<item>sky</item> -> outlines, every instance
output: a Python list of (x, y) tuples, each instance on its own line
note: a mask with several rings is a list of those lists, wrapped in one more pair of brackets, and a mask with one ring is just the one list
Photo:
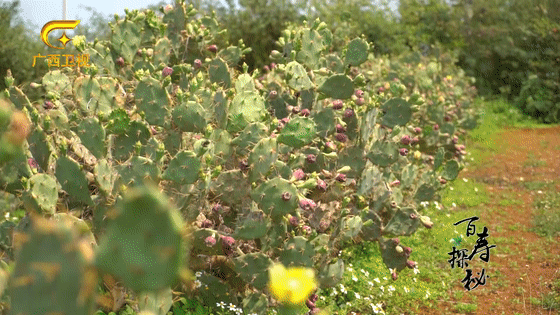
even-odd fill
[[(124, 9), (128, 8), (129, 10), (146, 8), (147, 6), (159, 3), (161, 0), (66, 0), (67, 11), (66, 20), (80, 20), (85, 24), (93, 14), (84, 7), (91, 7), (104, 16), (112, 20), (115, 13), (121, 16), (125, 15)], [(59, 20), (63, 19), (63, 0), (20, 0), (19, 10), (21, 19), (25, 22), (29, 29), (34, 31), (38, 36), (41, 29), (44, 24), (52, 20)], [(174, 3), (174, 0), (162, 0), (166, 3)], [(391, 3), (396, 7), (394, 1)], [(222, 1), (216, 1), (223, 3)]]
[[(66, 20), (80, 20), (87, 22), (92, 14), (83, 7), (92, 7), (103, 16), (112, 18), (116, 12), (120, 17), (125, 15), (124, 9), (127, 8), (131, 10), (145, 8), (150, 5), (158, 3), (160, 0), (66, 0), (67, 6), (67, 11)], [(23, 21), (28, 23), (30, 29), (35, 30), (38, 35), (43, 25), (52, 20), (61, 20), (63, 17), (63, 0), (20, 0), (20, 16)], [(172, 3), (172, 0), (165, 0), (165, 3)]]

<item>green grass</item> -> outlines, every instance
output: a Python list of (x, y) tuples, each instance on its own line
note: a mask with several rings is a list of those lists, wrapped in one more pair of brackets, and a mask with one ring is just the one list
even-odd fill
[(531, 182), (523, 182), (523, 185), (526, 189), (531, 190), (540, 190), (551, 187), (551, 182), (535, 181)]
[(534, 203), (534, 216), (533, 223), (534, 227), (530, 230), (532, 230), (539, 235), (545, 237), (555, 237), (556, 235), (560, 235), (560, 192), (550, 191), (546, 191), (542, 194), (538, 194)]
[(537, 159), (535, 155), (531, 152), (528, 154), (527, 161), (525, 161), (523, 166), (526, 167), (541, 167), (546, 166), (546, 161), (541, 160)]
[(447, 186), (444, 190), (442, 200), (443, 207), (452, 208), (454, 203), (458, 207), (473, 207), (488, 203), (489, 201), (483, 184), (477, 183), (472, 180), (465, 180), (459, 177), (453, 183), (453, 185)]
[[(419, 231), (408, 237), (404, 236), (399, 237), (401, 244), (412, 248), (412, 253), (409, 259), (419, 262), (418, 275), (409, 269), (402, 270), (397, 281), (392, 281), (390, 273), (383, 262), (378, 244), (365, 243), (346, 247), (342, 252), (341, 257), (346, 261), (352, 261), (352, 265), (348, 265), (344, 277), (341, 283), (347, 293), (342, 293), (340, 285), (335, 287), (334, 294), (332, 289), (323, 290), (320, 295), (333, 296), (332, 300), (316, 304), (320, 307), (330, 302), (336, 304), (330, 311), (336, 311), (341, 315), (349, 314), (371, 308), (370, 303), (376, 304), (384, 301), (388, 305), (387, 314), (401, 314), (423, 305), (428, 307), (437, 301), (449, 299), (449, 286), (458, 283), (464, 278), (464, 270), (457, 267), (452, 269), (448, 261), (450, 257), (448, 253), (452, 250), (454, 243), (453, 239), (462, 238), (459, 248), (472, 248), (476, 240), (472, 237), (466, 237), (466, 223), (456, 226), (452, 224), (466, 218), (478, 215), (476, 209), (469, 209), (446, 214), (433, 205), (425, 210), (421, 210), (422, 214), (430, 217), (434, 223), (434, 228), (428, 229), (421, 227)], [(483, 226), (485, 223), (480, 220), (474, 224)], [(395, 288), (393, 292), (389, 292), (391, 286)], [(355, 293), (360, 294), (360, 298), (355, 297)]]

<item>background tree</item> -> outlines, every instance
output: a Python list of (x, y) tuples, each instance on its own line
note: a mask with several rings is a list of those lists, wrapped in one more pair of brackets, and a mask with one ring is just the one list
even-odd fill
[(27, 35), (33, 33), (24, 24), (19, 16), (19, 0), (15, 0), (11, 2), (0, 2), (0, 33), (4, 37), (0, 41), (0, 90), (4, 90), (6, 87), (4, 80), (8, 69), (10, 69), (17, 85), (27, 82), (44, 74), (47, 68), (45, 64), (38, 62), (35, 67), (32, 66), (33, 60), (33, 56), (40, 52), (45, 55), (45, 45), (40, 41), (38, 37)]

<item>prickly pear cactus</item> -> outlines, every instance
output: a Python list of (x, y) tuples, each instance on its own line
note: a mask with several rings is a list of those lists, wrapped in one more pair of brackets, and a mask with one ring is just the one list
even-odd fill
[[(111, 40), (77, 45), (78, 50), (91, 55), (92, 68), (51, 70), (38, 85), (45, 97), (31, 102), (20, 89), (10, 84), (0, 99), (0, 188), (18, 200), (28, 215), (16, 227), (19, 243), (11, 244), (10, 223), (2, 230), (2, 252), (18, 249), (8, 287), (14, 314), (36, 314), (41, 306), (58, 313), (86, 314), (92, 306), (93, 285), (114, 278), (136, 294), (135, 307), (147, 314), (165, 314), (169, 309), (173, 290), (181, 289), (209, 306), (221, 301), (242, 305), (248, 314), (278, 305), (266, 290), (267, 270), (276, 261), (288, 266), (314, 268), (321, 287), (334, 286), (343, 276), (344, 262), (333, 257), (349, 241), (378, 242), (386, 266), (396, 272), (411, 264), (406, 253), (392, 241), (395, 236), (410, 235), (423, 226), (430, 229), (434, 223), (421, 214), (420, 203), (438, 198), (438, 191), (459, 174), (466, 148), (458, 142), (475, 117), (468, 105), (473, 94), (464, 78), (441, 70), (457, 71), (425, 57), (398, 59), (373, 58), (370, 43), (359, 37), (350, 41), (338, 52), (332, 47), (333, 35), (321, 21), (288, 28), (277, 42), (280, 51), (271, 51), (272, 63), (264, 73), (235, 70), (249, 51), (242, 42), (222, 48), (224, 34), (214, 16), (197, 17), (197, 10), (181, 1), (160, 11), (128, 11), (111, 24)], [(82, 241), (85, 229), (96, 242)], [(200, 275), (194, 282), (185, 266)], [(29, 304), (29, 291), (38, 297)], [(55, 295), (40, 294), (47, 289)]]

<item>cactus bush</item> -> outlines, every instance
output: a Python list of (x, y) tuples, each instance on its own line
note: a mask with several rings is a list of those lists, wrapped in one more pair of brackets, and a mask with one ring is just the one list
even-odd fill
[[(41, 83), (45, 99), (30, 101), (17, 86), (9, 85), (0, 102), (0, 123), (2, 138), (0, 188), (20, 198), (28, 215), (15, 226), (16, 241), (1, 248), (17, 252), (13, 259), (6, 259), (1, 276), (9, 279), (9, 285), (0, 289), (12, 298), (9, 307), (17, 314), (32, 313), (41, 305), (54, 305), (52, 311), (90, 314), (97, 290), (91, 288), (115, 277), (139, 303), (133, 305), (138, 311), (165, 314), (172, 299), (171, 291), (196, 297), (209, 306), (221, 302), (243, 305), (245, 313), (259, 313), (278, 304), (269, 290), (269, 270), (279, 262), (287, 268), (307, 268), (317, 274), (317, 287), (334, 286), (342, 277), (345, 263), (335, 255), (346, 242), (378, 242), (385, 265), (396, 272), (417, 264), (409, 259), (411, 248), (393, 241), (397, 236), (413, 234), (421, 225), (431, 228), (433, 223), (421, 213), (419, 203), (436, 199), (439, 190), (459, 173), (464, 149), (457, 144), (465, 129), (473, 126), (475, 119), (468, 106), (472, 95), (464, 77), (449, 78), (438, 62), (416, 55), (397, 61), (373, 58), (370, 44), (360, 37), (348, 42), (341, 54), (331, 53), (332, 33), (320, 22), (289, 27), (278, 41), (279, 50), (270, 54), (274, 61), (264, 73), (232, 70), (250, 50), (240, 42), (236, 46), (218, 47), (212, 42), (224, 34), (213, 16), (196, 17), (196, 10), (181, 1), (161, 9), (162, 18), (151, 11), (126, 11), (125, 17), (115, 17), (110, 41), (89, 43), (77, 48), (90, 55), (93, 67), (49, 71)], [(57, 292), (48, 301), (23, 299), (23, 292)], [(51, 223), (61, 214), (74, 224)], [(37, 246), (45, 256), (28, 254)], [(316, 297), (311, 296), (307, 307), (313, 310)], [(194, 286), (192, 272), (201, 273)]]

